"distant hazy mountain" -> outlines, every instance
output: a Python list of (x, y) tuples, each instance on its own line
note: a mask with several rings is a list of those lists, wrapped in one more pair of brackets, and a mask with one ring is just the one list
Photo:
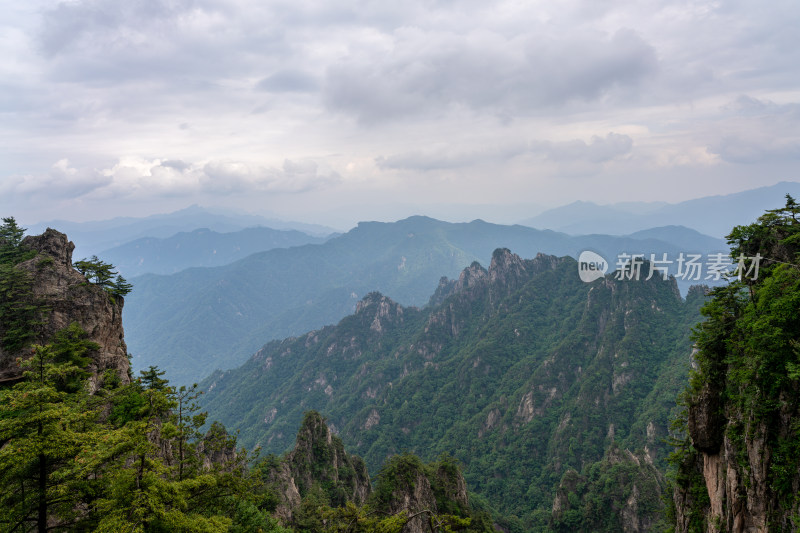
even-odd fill
[(534, 257), (539, 252), (575, 257), (588, 248), (606, 257), (612, 271), (618, 253), (667, 253), (671, 258), (695, 244), (603, 235), (575, 236), (520, 226), (502, 226), (477, 220), (469, 223), (447, 223), (424, 217), (413, 217), (393, 223), (363, 222), (349, 232), (321, 244), (269, 250), (222, 267), (189, 269), (169, 276), (146, 275), (132, 279), (134, 290), (126, 299), (125, 316), (126, 339), (136, 368), (157, 365), (168, 371), (170, 380), (185, 382), (200, 379), (217, 368), (230, 368), (239, 364), (268, 340), (294, 335), (335, 322), (353, 310), (358, 299), (368, 292), (379, 290), (404, 305), (424, 306), (442, 276), (454, 276), (475, 260), (487, 265), (493, 250), (501, 246), (516, 250), (524, 257)]
[(294, 230), (278, 230), (261, 227), (256, 227), (229, 233), (220, 233), (204, 228), (188, 232), (181, 232), (165, 239), (150, 237), (135, 240), (105, 251), (99, 254), (102, 259), (115, 265), (121, 274), (127, 277), (138, 276), (146, 273), (169, 274), (191, 267), (204, 267), (225, 265), (257, 252), (307, 244), (318, 244), (324, 242), (326, 238), (313, 236)]
[(678, 225), (688, 227), (708, 235), (721, 238), (728, 234), (733, 226), (753, 222), (766, 210), (785, 205), (784, 196), (788, 193), (796, 197), (800, 197), (800, 182), (782, 182), (774, 185), (732, 194), (706, 197), (673, 204), (631, 202), (608, 205), (598, 205), (591, 202), (577, 202), (546, 211), (520, 223), (531, 227), (554, 230), (574, 234), (599, 233), (617, 235), (625, 235), (656, 226)]
[(319, 237), (335, 233), (333, 229), (316, 225), (283, 221), (256, 216), (208, 209), (196, 205), (171, 213), (154, 215), (140, 218), (132, 217), (120, 217), (109, 220), (88, 222), (50, 221), (27, 225), (29, 234), (40, 234), (49, 226), (65, 233), (76, 245), (74, 257), (79, 258), (95, 255), (100, 255), (102, 251), (116, 247), (133, 240), (146, 237), (165, 238), (180, 232), (192, 231), (199, 228), (206, 228), (219, 232), (232, 232), (255, 226), (264, 226), (276, 229), (292, 229)]
[(706, 235), (687, 227), (671, 225), (646, 229), (632, 233), (628, 237), (639, 239), (656, 239), (675, 244), (687, 247), (686, 251), (717, 250), (727, 250), (727, 244), (723, 238), (717, 238)]
[[(612, 206), (598, 205), (591, 202), (577, 201), (570, 204), (545, 211), (539, 215), (521, 222), (521, 224), (532, 227), (565, 232), (571, 234), (580, 234), (597, 233), (617, 235), (625, 235), (639, 229), (638, 221), (644, 217)], [(653, 226), (657, 224), (649, 224)]]

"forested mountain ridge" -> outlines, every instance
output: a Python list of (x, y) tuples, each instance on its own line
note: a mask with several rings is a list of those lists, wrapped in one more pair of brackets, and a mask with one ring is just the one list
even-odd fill
[[(474, 262), (453, 282), (443, 279), (428, 308), (403, 307), (382, 294), (371, 293), (360, 302), (355, 313), (333, 326), (266, 345), (239, 369), (213, 374), (201, 386), (208, 390), (202, 403), (212, 416), (238, 430), (244, 443), (280, 452), (291, 444), (289, 438), (307, 408), (321, 411), (351, 450), (363, 457), (371, 470), (391, 454), (407, 449), (430, 461), (440, 452), (450, 452), (465, 466), (465, 477), (472, 488), (509, 519), (507, 527), (529, 530), (566, 527), (577, 520), (591, 530), (593, 519), (581, 505), (570, 513), (553, 513), (554, 498), (562, 476), (573, 470), (591, 477), (590, 466), (601, 461), (610, 445), (640, 451), (639, 458), (661, 466), (668, 452), (663, 442), (676, 395), (685, 381), (691, 350), (689, 331), (705, 298), (703, 289), (693, 290), (683, 302), (673, 279), (663, 281), (657, 275), (648, 280), (618, 280), (609, 275), (590, 284), (579, 281), (575, 260), (540, 254), (527, 261), (505, 249), (497, 249), (487, 270)], [(651, 526), (660, 509), (661, 480), (653, 478), (635, 513), (640, 529)], [(595, 507), (622, 505), (615, 498), (630, 498), (631, 484), (626, 491), (594, 502)], [(597, 526), (611, 532), (622, 524), (614, 522)]]
[(143, 368), (154, 364), (166, 370), (171, 379), (182, 383), (201, 379), (217, 368), (226, 369), (241, 364), (267, 341), (295, 335), (336, 322), (353, 311), (358, 300), (369, 292), (378, 291), (405, 305), (424, 306), (442, 275), (455, 276), (474, 261), (489, 262), (494, 249), (504, 246), (528, 257), (540, 252), (577, 257), (584, 249), (596, 250), (613, 266), (618, 252), (667, 254), (673, 258), (680, 252), (694, 251), (689, 247), (657, 240), (597, 235), (576, 237), (519, 226), (503, 226), (479, 221), (454, 224), (418, 216), (392, 223), (365, 222), (347, 233), (321, 244), (266, 251), (223, 267), (190, 269), (170, 276), (146, 275), (133, 280), (137, 290), (128, 298), (126, 312), (126, 333), (134, 365)]

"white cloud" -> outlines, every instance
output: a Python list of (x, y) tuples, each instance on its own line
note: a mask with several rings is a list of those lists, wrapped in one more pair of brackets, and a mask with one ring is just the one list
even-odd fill
[(298, 161), (285, 160), (281, 168), (266, 167), (235, 161), (216, 161), (193, 164), (178, 160), (148, 160), (140, 158), (126, 157), (107, 169), (80, 169), (70, 166), (69, 160), (63, 159), (54, 164), (50, 173), (41, 175), (26, 175), (5, 181), (3, 193), (18, 198), (77, 198), (122, 201), (129, 199), (140, 200), (161, 197), (188, 197), (201, 194), (226, 195), (245, 195), (255, 193), (299, 193), (330, 185), (339, 181), (339, 175), (333, 172), (323, 173), (316, 162), (308, 160)]
[(72, 167), (68, 159), (62, 159), (53, 164), (49, 172), (40, 175), (30, 174), (13, 177), (3, 183), (1, 189), (4, 195), (18, 199), (31, 198), (39, 200), (45, 200), (55, 198), (75, 198), (88, 194), (97, 189), (107, 186), (111, 181), (109, 177), (90, 169), (79, 169)]

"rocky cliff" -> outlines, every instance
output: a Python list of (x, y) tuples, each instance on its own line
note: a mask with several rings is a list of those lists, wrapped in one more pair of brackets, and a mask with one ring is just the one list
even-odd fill
[[(56, 332), (75, 322), (88, 334), (88, 339), (98, 344), (99, 348), (91, 356), (90, 370), (92, 374), (89, 385), (95, 389), (104, 372), (113, 371), (124, 384), (129, 382), (129, 364), (122, 323), (123, 296), (111, 297), (107, 291), (91, 283), (72, 266), (72, 253), (75, 247), (65, 234), (49, 228), (41, 235), (25, 237), (20, 244), (21, 248), (36, 252), (35, 256), (18, 264), (14, 268), (27, 274), (30, 292), (26, 297), (40, 309), (32, 343), (44, 344), (48, 342)], [(28, 347), (9, 354), (0, 347), (0, 381), (12, 382), (20, 377), (21, 372), (16, 359), (29, 353)]]
[(429, 533), (437, 530), (437, 523), (443, 514), (468, 516), (470, 512), (466, 483), (457, 466), (453, 463), (445, 460), (426, 465), (413, 455), (403, 454), (389, 459), (379, 475), (375, 501), (376, 508), (387, 515), (397, 515), (404, 512), (408, 518), (402, 533)]
[[(674, 493), (674, 527), (676, 532), (734, 532), (800, 531), (800, 348), (800, 270), (797, 259), (800, 254), (800, 207), (788, 195), (786, 207), (769, 211), (754, 224), (735, 228), (729, 236), (732, 257), (744, 257), (744, 270), (750, 272), (726, 287), (714, 289), (713, 298), (704, 308), (705, 321), (696, 329), (693, 373), (684, 400), (685, 418), (677, 421), (684, 437), (675, 454), (677, 471)], [(761, 258), (759, 271), (754, 269), (755, 258)]]
[(358, 457), (347, 454), (340, 439), (334, 435), (319, 413), (311, 411), (306, 414), (297, 436), (295, 447), (268, 472), (269, 482), (276, 488), (278, 503), (274, 514), (285, 523), (290, 523), (303, 497), (317, 484), (324, 488), (327, 497), (332, 505), (340, 506), (349, 501), (361, 506), (365, 503), (371, 491), (369, 476), (364, 462)]
[(603, 459), (595, 464), (582, 475), (574, 470), (568, 470), (562, 478), (553, 501), (550, 529), (556, 531), (571, 531), (579, 519), (585, 531), (619, 531), (625, 533), (643, 533), (657, 530), (655, 525), (663, 510), (662, 491), (665, 484), (664, 476), (656, 467), (647, 453), (635, 453), (612, 444), (607, 450)]

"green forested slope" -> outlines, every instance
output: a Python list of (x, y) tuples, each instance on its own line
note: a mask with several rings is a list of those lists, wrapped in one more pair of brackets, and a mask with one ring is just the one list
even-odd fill
[(704, 298), (702, 290), (693, 290), (683, 302), (673, 281), (618, 281), (609, 276), (586, 285), (579, 280), (575, 260), (541, 255), (525, 261), (506, 250), (496, 250), (488, 271), (473, 263), (455, 283), (442, 283), (435, 305), (425, 309), (405, 308), (375, 292), (360, 301), (357, 311), (338, 324), (294, 338), (269, 343), (239, 369), (214, 374), (202, 384), (208, 391), (203, 401), (211, 416), (240, 431), (242, 442), (280, 452), (288, 447), (304, 410), (317, 409), (326, 416), (352, 451), (364, 457), (372, 471), (390, 454), (408, 450), (429, 461), (442, 452), (452, 453), (465, 466), (465, 476), (471, 488), (507, 517), (508, 525), (532, 529), (558, 526), (551, 514), (555, 493), (563, 474), (571, 469), (582, 472), (602, 458), (612, 443), (635, 450), (658, 466), (667, 455), (663, 442), (675, 397), (685, 381), (691, 350), (689, 332)]

